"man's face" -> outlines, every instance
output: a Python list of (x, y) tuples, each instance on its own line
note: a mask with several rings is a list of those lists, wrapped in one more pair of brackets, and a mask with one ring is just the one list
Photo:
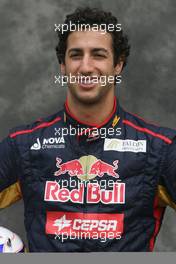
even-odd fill
[[(72, 98), (77, 100), (82, 103), (87, 104), (93, 104), (98, 102), (106, 97), (108, 93), (114, 93), (114, 84), (111, 77), (111, 83), (108, 82), (108, 77), (113, 76), (118, 75), (121, 71), (123, 65), (122, 61), (114, 67), (113, 51), (112, 46), (112, 36), (108, 33), (103, 34), (98, 31), (78, 31), (70, 34), (67, 40), (67, 48), (65, 56), (65, 64), (61, 64), (61, 70), (62, 74), (66, 74), (68, 76), (70, 74), (77, 77), (77, 81), (76, 83), (68, 82), (68, 92)], [(83, 79), (83, 76), (88, 77)], [(106, 77), (106, 84), (104, 81)], [(77, 76), (82, 76), (80, 78)]]

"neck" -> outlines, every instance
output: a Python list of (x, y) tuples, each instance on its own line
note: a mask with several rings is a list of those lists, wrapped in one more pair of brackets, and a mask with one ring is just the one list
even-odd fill
[(114, 102), (114, 94), (111, 94), (111, 96), (108, 96), (102, 100), (101, 99), (98, 103), (90, 105), (87, 105), (83, 103), (81, 103), (77, 100), (73, 99), (72, 97), (68, 95), (67, 98), (67, 105), (71, 113), (75, 118), (84, 123), (90, 124), (94, 124), (99, 125), (102, 123), (109, 117), (113, 110)]

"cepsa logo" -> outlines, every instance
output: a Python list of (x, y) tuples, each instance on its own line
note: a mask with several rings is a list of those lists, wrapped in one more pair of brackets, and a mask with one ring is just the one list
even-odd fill
[[(119, 178), (117, 171), (119, 161), (115, 160), (112, 165), (105, 162), (95, 157), (90, 155), (91, 156), (84, 156), (79, 159), (72, 160), (64, 163), (63, 164), (61, 159), (57, 157), (56, 160), (56, 165), (58, 169), (54, 174), (57, 177), (63, 174), (67, 174), (72, 177), (75, 176), (82, 181), (78, 181), (78, 188), (74, 188), (71, 190), (67, 188), (63, 188), (57, 181), (47, 181), (45, 187), (44, 201), (69, 202), (78, 203), (83, 204), (85, 200), (87, 204), (90, 203), (94, 204), (98, 203), (109, 204), (125, 204), (125, 183), (114, 181), (111, 189), (102, 189), (99, 183), (94, 183), (88, 182), (85, 188), (85, 182), (93, 179), (98, 176), (98, 177), (102, 178), (105, 174), (114, 178)], [(88, 172), (86, 174), (86, 170), (89, 166)]]
[(94, 213), (87, 213), (59, 212), (55, 212), (47, 212), (46, 229), (46, 234), (60, 235), (64, 235), (68, 238), (89, 238), (96, 239), (104, 237), (113, 239), (115, 238), (120, 239), (123, 232), (124, 224), (124, 214), (120, 214)]

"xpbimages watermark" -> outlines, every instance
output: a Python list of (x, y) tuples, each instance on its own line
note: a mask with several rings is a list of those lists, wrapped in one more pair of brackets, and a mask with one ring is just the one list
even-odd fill
[(73, 84), (77, 83), (84, 84), (100, 84), (101, 86), (105, 86), (108, 84), (112, 84), (117, 83), (115, 84), (120, 84), (122, 80), (122, 76), (120, 75), (113, 76), (113, 75), (106, 76), (104, 75), (98, 76), (94, 75), (90, 76), (85, 76), (81, 75), (75, 76), (70, 73), (68, 74), (70, 75), (55, 75), (54, 78), (54, 82), (60, 84), (63, 86), (69, 83)]
[(64, 34), (64, 32), (71, 31), (69, 32), (82, 31), (100, 31), (101, 34), (105, 34), (106, 32), (121, 31), (122, 28), (120, 23), (113, 25), (115, 24), (103, 24), (97, 25), (99, 24), (94, 24), (90, 25), (90, 24), (79, 23), (79, 20), (77, 24), (73, 23), (70, 20), (68, 24), (55, 24), (55, 31), (58, 31), (62, 33), (60, 34)]
[[(117, 231), (115, 235), (114, 232), (110, 232), (98, 231), (100, 232), (92, 231), (94, 232), (86, 231), (81, 231), (77, 232), (73, 231), (65, 232), (61, 232), (57, 231), (59, 232), (55, 232), (55, 236), (54, 238), (55, 240), (59, 240), (63, 243), (67, 240), (84, 239), (91, 239), (95, 240), (99, 239), (101, 243), (105, 243), (108, 240), (112, 240), (116, 239), (117, 240), (121, 239), (121, 233)], [(94, 228), (90, 225), (89, 221), (88, 223), (92, 229)], [(80, 225), (80, 220), (79, 222), (77, 221)], [(101, 225), (101, 222), (100, 223)], [(94, 225), (95, 227), (95, 224)]]
[(66, 135), (72, 136), (79, 135), (77, 136), (86, 135), (90, 137), (92, 136), (96, 137), (105, 138), (108, 136), (120, 136), (122, 132), (120, 127), (114, 127), (116, 128), (110, 127), (106, 128), (106, 127), (97, 128), (97, 127), (88, 128), (84, 127), (80, 127), (79, 123), (76, 128), (70, 125), (68, 127), (60, 128), (55, 128), (55, 135), (57, 135), (62, 138), (63, 137), (68, 136)]

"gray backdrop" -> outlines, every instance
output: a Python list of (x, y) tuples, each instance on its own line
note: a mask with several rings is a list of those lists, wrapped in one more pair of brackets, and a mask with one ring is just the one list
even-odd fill
[[(37, 118), (56, 112), (61, 108), (65, 98), (66, 88), (54, 84), (54, 75), (58, 74), (59, 68), (55, 54), (55, 48), (57, 41), (56, 33), (54, 31), (54, 24), (63, 23), (64, 16), (72, 11), (79, 5), (83, 6), (88, 3), (91, 6), (102, 7), (106, 10), (110, 10), (119, 18), (123, 28), (129, 35), (132, 48), (129, 63), (123, 74), (123, 81), (119, 88), (120, 99), (123, 106), (129, 110), (142, 116), (147, 119), (169, 127), (174, 128), (176, 124), (175, 115), (176, 117), (175, 104), (176, 97), (175, 84), (176, 54), (175, 50), (176, 38), (176, 0), (107, 0), (98, 1), (88, 0), (77, 0), (73, 1), (59, 0), (0, 0), (0, 121), (1, 125), (0, 134), (0, 140), (6, 135), (11, 127), (22, 124), (31, 122)], [(175, 212), (171, 209), (167, 209), (162, 227), (155, 247), (155, 251), (176, 251), (176, 217)], [(0, 212), (0, 224), (15, 231), (26, 241), (23, 220), (23, 205), (21, 201), (14, 205)]]

